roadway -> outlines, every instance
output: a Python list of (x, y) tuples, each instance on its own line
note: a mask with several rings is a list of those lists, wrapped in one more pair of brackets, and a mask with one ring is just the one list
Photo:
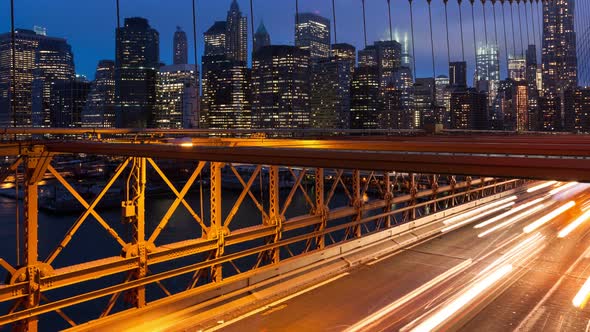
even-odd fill
[[(334, 278), (320, 287), (301, 291), (298, 295), (277, 301), (262, 310), (258, 310), (211, 325), (201, 326), (185, 320), (173, 330), (268, 331), (384, 331), (441, 329), (446, 330), (481, 331), (587, 331), (590, 324), (590, 310), (574, 307), (572, 301), (590, 274), (590, 221), (586, 221), (564, 238), (557, 238), (558, 233), (590, 207), (590, 195), (586, 194), (587, 184), (560, 188), (564, 190), (551, 196), (548, 192), (554, 185), (531, 193), (519, 193), (517, 199), (487, 206), (483, 209), (464, 213), (461, 218), (445, 220), (449, 229), (438, 237), (389, 256), (380, 258)], [(562, 207), (564, 211), (542, 224), (542, 218)], [(536, 222), (541, 225), (535, 229), (532, 225)], [(573, 200), (577, 205), (565, 205)]]

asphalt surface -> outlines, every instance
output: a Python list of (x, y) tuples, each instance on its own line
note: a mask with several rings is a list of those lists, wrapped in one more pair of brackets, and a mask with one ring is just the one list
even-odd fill
[[(590, 310), (575, 308), (571, 301), (590, 274), (590, 221), (583, 224), (566, 238), (557, 238), (557, 233), (581, 214), (584, 203), (590, 200), (589, 190), (581, 186), (546, 199), (544, 208), (508, 226), (483, 237), (478, 237), (482, 232), (513, 217), (507, 217), (482, 229), (474, 229), (474, 225), (546, 195), (549, 189), (530, 194), (520, 193), (514, 206), (484, 217), (460, 228), (395, 254), (358, 267), (338, 279), (266, 308), (208, 328), (221, 331), (342, 331), (353, 327), (363, 331), (387, 331), (410, 330), (418, 326), (485, 280), (509, 265), (509, 271), (467, 302), (435, 328), (443, 330), (479, 331), (590, 331)], [(571, 200), (575, 200), (577, 205), (529, 234), (523, 233), (523, 228)], [(464, 268), (435, 284), (429, 282), (461, 264)], [(371, 322), (364, 325), (359, 323), (371, 318)], [(534, 205), (520, 212), (532, 211)], [(408, 298), (409, 293), (421, 291)]]

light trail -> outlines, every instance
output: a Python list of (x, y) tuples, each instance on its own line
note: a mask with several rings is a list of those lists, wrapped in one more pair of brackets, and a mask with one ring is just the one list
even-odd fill
[(444, 221), (444, 224), (447, 225), (454, 223), (454, 222), (464, 218), (468, 218), (481, 212), (509, 202), (513, 201), (517, 199), (517, 196), (512, 196), (505, 199), (495, 202), (490, 203), (483, 206), (470, 211), (466, 212), (454, 217), (448, 219)]
[[(521, 256), (521, 260), (528, 258), (541, 248), (541, 243), (546, 238), (539, 233), (535, 234), (522, 241), (511, 249), (505, 254), (493, 262), (478, 274), (478, 276), (484, 275), (488, 272), (492, 270), (496, 267), (506, 263), (511, 260), (516, 260)], [(516, 262), (512, 262), (513, 264)]]
[(571, 182), (552, 190), (549, 193), (549, 195), (555, 195), (570, 188), (580, 183), (577, 182)]
[(590, 210), (588, 210), (574, 221), (568, 225), (558, 233), (558, 238), (562, 238), (566, 237), (577, 228), (589, 219), (590, 219)]
[(581, 309), (584, 307), (587, 301), (590, 296), (590, 278), (588, 278), (582, 287), (576, 295), (572, 301), (573, 305)]
[(367, 317), (345, 330), (345, 332), (354, 332), (363, 330), (367, 327), (396, 309), (409, 302), (426, 291), (456, 274), (462, 271), (470, 265), (471, 265), (473, 261), (469, 259), (445, 272), (397, 300), (388, 305), (371, 315)]
[(434, 330), (462, 308), (490, 287), (508, 274), (513, 270), (513, 266), (509, 264), (503, 266), (472, 286), (460, 296), (445, 306), (432, 316), (413, 329), (411, 330), (414, 332), (430, 331)]
[(513, 206), (516, 202), (511, 202), (509, 203), (501, 206), (491, 210), (487, 211), (475, 216), (468, 219), (464, 221), (451, 226), (445, 228), (440, 231), (443, 233), (445, 233), (470, 223), (486, 216)]
[(545, 188), (549, 187), (558, 183), (557, 181), (549, 181), (533, 187), (532, 187), (527, 190), (527, 193), (531, 193)]
[(525, 227), (524, 227), (523, 231), (526, 233), (530, 233), (534, 231), (548, 222), (570, 209), (576, 205), (575, 201), (571, 201), (553, 211), (541, 218)]
[(503, 219), (525, 209), (529, 207), (537, 204), (541, 202), (547, 198), (548, 197), (543, 197), (519, 206), (513, 209), (484, 222), (481, 223), (473, 227), (476, 229), (482, 228), (491, 224), (495, 222)]
[(495, 232), (495, 231), (510, 225), (520, 220), (521, 219), (531, 215), (545, 208), (545, 204), (541, 204), (537, 206), (536, 206), (531, 209), (524, 212), (502, 223), (495, 226), (495, 227), (491, 228), (488, 230), (479, 234), (477, 237), (482, 238), (491, 233)]

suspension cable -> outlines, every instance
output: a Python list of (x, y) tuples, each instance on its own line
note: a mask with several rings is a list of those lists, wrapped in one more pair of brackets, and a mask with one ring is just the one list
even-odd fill
[(255, 49), (255, 21), (253, 5), (253, 0), (251, 0), (249, 1), (250, 9), (251, 25), (252, 45), (252, 54), (254, 53)]
[(437, 78), (436, 77), (435, 60), (434, 48), (433, 35), (432, 20), (431, 5), (431, 1), (433, 0), (427, 0), (428, 6), (430, 33), (431, 49), (432, 59), (433, 79)]
[[(412, 52), (413, 70), (413, 74), (414, 82), (417, 75), (416, 71), (416, 67), (415, 48), (414, 29), (413, 16), (412, 0), (407, 0), (409, 1), (410, 11), (411, 32), (412, 38)], [(364, 2), (364, 0), (363, 0), (363, 4)]]
[(529, 33), (528, 13), (527, 8), (527, 0), (523, 0), (524, 6), (525, 20), (526, 34), (527, 38), (527, 42), (530, 46), (531, 43)]
[(495, 5), (497, 1), (498, 0), (491, 0), (492, 4), (493, 13), (494, 27), (495, 45), (499, 48), (498, 34), (497, 29), (496, 8)]
[[(192, 0), (192, 13), (193, 35), (193, 47), (195, 66), (195, 87), (196, 93), (197, 99), (200, 91), (198, 62), (197, 45), (197, 29), (196, 6), (196, 0)], [(196, 121), (198, 129), (201, 127), (200, 119), (200, 115), (198, 115)]]
[[(14, 0), (10, 0), (11, 38), (11, 64), (12, 62), (11, 71), (11, 98), (12, 118), (13, 126), (16, 127), (17, 125), (16, 102), (16, 36), (15, 25)], [(17, 205), (17, 212), (18, 210), (18, 203)]]
[(391, 5), (391, 0), (387, 0), (388, 10), (389, 27), (390, 41), (393, 41), (393, 35), (392, 22)]
[(520, 8), (520, 4), (521, 0), (516, 0), (517, 4), (518, 17), (519, 27), (519, 32), (521, 44), (521, 57), (524, 57), (524, 45), (522, 29), (521, 13)]
[(364, 40), (364, 44), (365, 48), (368, 46), (367, 39), (366, 20), (365, 1), (366, 0), (362, 0), (362, 4), (363, 22)]
[(475, 0), (469, 0), (471, 5), (472, 23), (473, 35), (474, 55), (474, 66), (475, 70), (474, 75), (476, 78), (478, 74), (477, 71), (477, 53), (476, 34), (475, 26), (474, 11), (474, 4)]
[(509, 57), (508, 52), (509, 54), (508, 45), (508, 41), (506, 29), (505, 10), (505, 5), (504, 7), (505, 0), (500, 0), (502, 9), (503, 32), (504, 37), (505, 51), (505, 56), (506, 64), (507, 76), (505, 77), (509, 78)]
[(298, 27), (300, 23), (299, 10), (299, 1), (297, 0), (295, 0), (295, 10), (296, 26)]
[(462, 5), (462, 0), (458, 0), (459, 13), (460, 23), (460, 31), (461, 41), (462, 57), (462, 61), (465, 62), (465, 58), (464, 41), (464, 36), (462, 18), (462, 10), (461, 3)]
[[(532, 23), (532, 36), (533, 44), (536, 45), (537, 45), (537, 37), (535, 24), (534, 5), (534, 0), (530, 0), (531, 21)], [(535, 52), (535, 60), (537, 56)], [(536, 53), (536, 49), (535, 47), (535, 51)]]
[(488, 42), (487, 27), (487, 21), (485, 7), (486, 0), (481, 0), (482, 5), (482, 9), (484, 22), (484, 29), (485, 43), (486, 47), (488, 46)]
[[(119, 0), (116, 0), (116, 14), (117, 24), (117, 28), (120, 28), (120, 5)], [(14, 0), (10, 0), (12, 1)]]
[(542, 5), (542, 3), (540, 8), (539, 6), (539, 0), (536, 0), (537, 12), (537, 16), (539, 24), (539, 34), (540, 48), (542, 48), (543, 42), (543, 36), (544, 22), (542, 16), (542, 10), (543, 10)]
[(335, 0), (332, 0), (332, 10), (334, 26), (333, 28), (334, 32), (334, 43), (336, 44), (338, 43), (337, 34), (336, 11)]
[(450, 63), (450, 46), (449, 35), (448, 16), (448, 0), (443, 0), (444, 4), (445, 13), (445, 17), (446, 35), (447, 55), (448, 63)]
[(516, 42), (514, 25), (513, 8), (513, 0), (508, 0), (510, 5), (511, 23), (512, 36), (513, 50), (513, 56), (517, 55), (516, 54)]

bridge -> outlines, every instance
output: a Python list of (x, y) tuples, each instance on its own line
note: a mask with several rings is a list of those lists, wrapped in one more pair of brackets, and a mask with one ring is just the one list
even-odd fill
[[(560, 247), (560, 239), (545, 234), (556, 225), (544, 221), (522, 258), (513, 249), (529, 234), (513, 224), (535, 221), (533, 217), (570, 200), (586, 209), (583, 185), (561, 184), (555, 181), (588, 181), (588, 136), (525, 134), (471, 136), (460, 132), (429, 134), (422, 132), (393, 136), (345, 136), (292, 139), (249, 137), (203, 137), (203, 131), (184, 131), (176, 135), (154, 131), (54, 132), (41, 138), (35, 130), (16, 133), (6, 130), (7, 140), (0, 148), (12, 162), (2, 173), (2, 179), (21, 179), (15, 195), (22, 195), (22, 215), (17, 217), (17, 260), (6, 251), (0, 261), (7, 274), (6, 283), (0, 286), (0, 300), (7, 306), (0, 322), (31, 330), (60, 316), (75, 330), (149, 329), (218, 328), (212, 317), (241, 316), (248, 307), (254, 313), (227, 327), (242, 330), (247, 326), (282, 326), (287, 316), (298, 312), (278, 310), (268, 322), (264, 315), (288, 299), (292, 306), (313, 301), (317, 309), (341, 304), (334, 294), (358, 283), (361, 290), (371, 277), (405, 280), (400, 288), (383, 280), (371, 295), (329, 319), (321, 315), (308, 318), (322, 330), (337, 320), (351, 328), (366, 318), (381, 328), (408, 324), (386, 318), (410, 303), (416, 311), (427, 292), (424, 285), (433, 285), (439, 271), (447, 282), (473, 283), (473, 274), (494, 259), (510, 262), (515, 271), (494, 296), (530, 275), (530, 263), (542, 252), (557, 252), (565, 262), (584, 258)], [(47, 181), (63, 187), (81, 210), (57, 228), (64, 229), (59, 238), (48, 238), (37, 230), (47, 227), (40, 212), (39, 194)], [(83, 195), (75, 177), (62, 174), (57, 165), (82, 154), (86, 159), (96, 154), (116, 165), (96, 195)], [(470, 226), (486, 217), (516, 214), (519, 210), (527, 213), (507, 224), (498, 238), (480, 238), (482, 230)], [(152, 216), (145, 213), (156, 198), (149, 194), (152, 184), (160, 182), (168, 189), (167, 208)], [(363, 317), (365, 302), (374, 300), (376, 311), (386, 290), (395, 308), (376, 318)], [(90, 223), (94, 223), (92, 239), (101, 245), (97, 259), (85, 259), (93, 246), (81, 246), (76, 237)], [(407, 275), (392, 276), (386, 271), (410, 268), (418, 260), (430, 257), (433, 261)], [(114, 218), (100, 203), (113, 194), (120, 203), (121, 214)], [(183, 240), (173, 241), (165, 234), (183, 220), (189, 220)], [(413, 303), (402, 294), (411, 288), (420, 291)], [(445, 324), (477, 323), (462, 316)], [(256, 218), (240, 219), (247, 208), (255, 212)], [(570, 243), (567, 248), (577, 254), (584, 248)], [(74, 250), (75, 260), (61, 258), (70, 250)], [(486, 313), (485, 299), (478, 299), (482, 311)], [(370, 266), (379, 266), (379, 272), (365, 271)], [(314, 295), (322, 300), (305, 300)], [(167, 160), (177, 161), (171, 168)]]

